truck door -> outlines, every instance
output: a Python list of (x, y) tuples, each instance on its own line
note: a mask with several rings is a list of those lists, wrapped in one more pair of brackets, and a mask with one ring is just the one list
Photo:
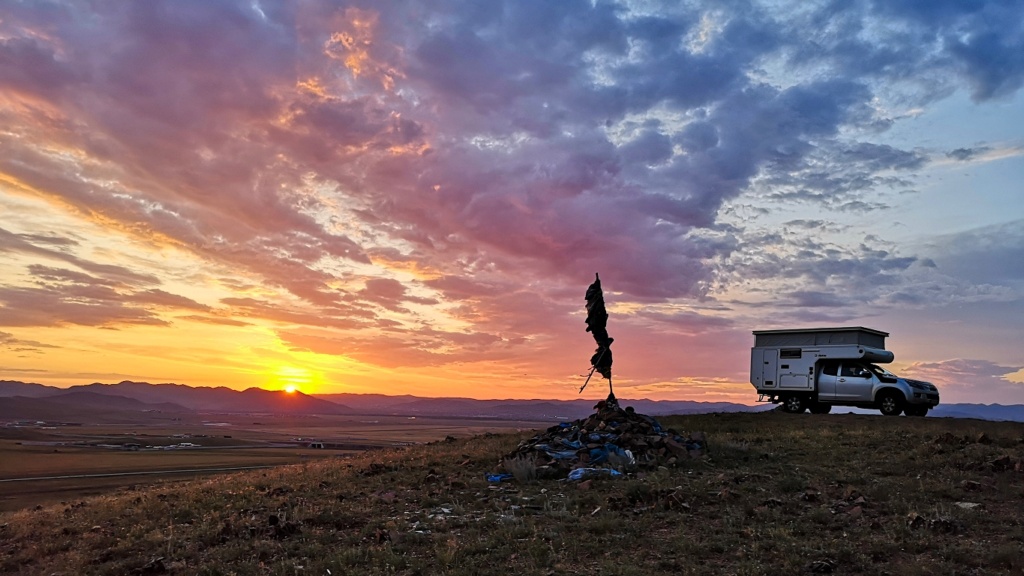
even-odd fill
[(835, 400), (839, 366), (839, 362), (827, 360), (822, 362), (820, 370), (818, 374), (818, 396), (819, 400)]
[(871, 372), (857, 362), (848, 361), (841, 365), (836, 386), (836, 395), (837, 399), (871, 402), (873, 383)]

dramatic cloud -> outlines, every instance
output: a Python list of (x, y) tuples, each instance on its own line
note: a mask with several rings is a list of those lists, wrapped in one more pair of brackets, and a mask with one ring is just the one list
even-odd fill
[(1024, 383), (1017, 381), (1011, 381), (1007, 377), (1024, 369), (1024, 365), (1018, 366), (1003, 366), (984, 360), (955, 359), (939, 362), (926, 362), (914, 363), (903, 371), (906, 376), (929, 381), (939, 386), (946, 402), (1024, 404)]
[[(1019, 256), (1014, 244), (997, 246), (970, 268), (986, 237), (971, 235), (978, 244), (925, 252), (898, 248), (900, 211), (925, 192), (934, 170), (1020, 149), (1020, 142), (919, 142), (898, 131), (936, 103), (966, 92), (978, 107), (1011, 102), (1024, 83), (1024, 14), (1018, 2), (768, 2), (656, 6), (632, 1), (348, 2), (186, 2), (32, 2), (6, 6), (0, 30), (0, 193), (24, 218), (3, 216), (0, 228), (1, 326), (268, 330), (285, 347), (391, 369), (506, 361), (536, 373), (537, 382), (567, 371), (555, 344), (579, 321), (579, 288), (600, 271), (629, 330), (657, 332), (675, 346), (700, 332), (722, 336), (736, 325), (762, 321), (841, 322), (902, 306), (1020, 299), (1020, 264), (996, 272), (994, 260)], [(637, 382), (679, 382), (698, 366), (639, 369)], [(645, 363), (671, 365), (670, 353)]]

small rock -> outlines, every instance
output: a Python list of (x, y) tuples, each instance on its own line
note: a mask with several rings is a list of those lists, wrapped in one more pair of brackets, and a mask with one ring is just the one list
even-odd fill
[(836, 567), (836, 563), (834, 561), (826, 559), (827, 560), (820, 560), (812, 562), (806, 568), (807, 572), (815, 574), (829, 574), (833, 573)]
[(801, 496), (801, 500), (809, 502), (816, 502), (820, 500), (820, 493), (816, 491), (812, 490), (806, 490)]
[(164, 558), (160, 557), (152, 560), (142, 567), (133, 571), (133, 574), (140, 576), (146, 576), (166, 573), (167, 569), (163, 562)]
[(916, 529), (920, 528), (924, 526), (926, 522), (924, 518), (915, 512), (912, 512), (907, 515), (907, 526), (912, 529)]
[(962, 531), (963, 526), (957, 521), (947, 518), (939, 517), (928, 522), (928, 528), (934, 532), (946, 534), (956, 534)]
[(1013, 460), (1008, 455), (1004, 455), (989, 462), (989, 465), (996, 471), (1003, 471), (1008, 470), (1012, 468), (1014, 464)]
[(981, 489), (983, 485), (979, 482), (970, 480), (966, 480), (961, 482), (960, 486), (965, 490), (970, 491), (977, 491)]

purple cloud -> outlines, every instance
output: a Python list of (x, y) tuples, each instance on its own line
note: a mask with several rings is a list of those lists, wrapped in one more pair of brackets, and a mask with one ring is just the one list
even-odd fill
[[(902, 254), (880, 241), (841, 245), (814, 236), (815, 230), (843, 228), (823, 218), (786, 218), (788, 229), (760, 230), (741, 218), (726, 224), (722, 215), (746, 195), (772, 207), (789, 203), (856, 215), (884, 210), (891, 205), (875, 191), (911, 186), (929, 153), (874, 141), (897, 121), (877, 102), (929, 103), (964, 87), (979, 102), (1016, 95), (1024, 81), (1022, 10), (1016, 2), (856, 2), (783, 11), (775, 4), (664, 7), (648, 11), (627, 3), (574, 0), (559, 2), (361, 2), (266, 5), (244, 1), (59, 4), (17, 4), (0, 21), (1, 173), (19, 192), (153, 246), (172, 246), (218, 268), (239, 272), (233, 282), (286, 293), (288, 304), (250, 295), (222, 298), (215, 307), (166, 291), (155, 274), (86, 254), (89, 241), (42, 230), (23, 235), (0, 229), (0, 251), (40, 260), (17, 270), (35, 285), (0, 283), (5, 325), (168, 325), (168, 310), (202, 322), (275, 321), (287, 342), (306, 349), (361, 354), (366, 362), (392, 364), (389, 352), (420, 366), (488, 357), (499, 344), (550, 340), (579, 310), (574, 288), (600, 270), (624, 303), (661, 304), (705, 300), (752, 282), (751, 296), (772, 295), (810, 321), (848, 317), (856, 306), (923, 304), (924, 287), (947, 290), (918, 256)], [(646, 315), (666, 325), (728, 328), (728, 321)], [(465, 332), (435, 330), (424, 306), (464, 324)], [(972, 264), (955, 253), (942, 265), (966, 271)], [(963, 160), (986, 148), (983, 143), (949, 153)], [(335, 333), (305, 332), (318, 325)]]

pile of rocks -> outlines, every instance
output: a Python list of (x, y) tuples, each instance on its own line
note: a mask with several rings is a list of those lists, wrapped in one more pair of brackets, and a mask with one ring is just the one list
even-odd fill
[(575, 479), (595, 475), (603, 471), (612, 474), (628, 470), (671, 466), (682, 460), (702, 457), (706, 450), (705, 435), (701, 432), (686, 434), (663, 428), (653, 417), (637, 413), (631, 407), (621, 408), (613, 395), (595, 405), (596, 412), (587, 418), (552, 426), (544, 432), (524, 441), (512, 452), (502, 459), (502, 465), (513, 477), (526, 461), (538, 478), (566, 478)]

